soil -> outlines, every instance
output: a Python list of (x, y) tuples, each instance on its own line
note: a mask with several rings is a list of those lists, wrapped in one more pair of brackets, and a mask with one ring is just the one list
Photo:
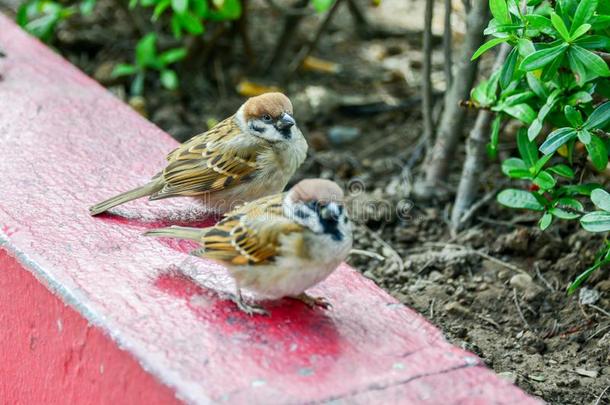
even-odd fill
[[(418, 201), (409, 196), (413, 180), (421, 174), (422, 147), (421, 136), (420, 89), (422, 1), (385, 0), (378, 9), (370, 11), (371, 21), (393, 31), (405, 31), (403, 36), (361, 39), (347, 10), (340, 10), (313, 55), (340, 65), (340, 73), (300, 72), (283, 87), (294, 101), (296, 116), (311, 145), (309, 157), (293, 181), (314, 176), (334, 179), (348, 189), (352, 216), (356, 223), (355, 247), (381, 256), (383, 260), (353, 254), (348, 262), (408, 306), (415, 308), (443, 330), (450, 341), (479, 355), (490, 367), (531, 394), (553, 404), (610, 404), (610, 391), (601, 396), (610, 383), (610, 271), (597, 271), (580, 292), (568, 297), (564, 288), (591, 263), (603, 238), (580, 230), (575, 224), (559, 223), (543, 233), (536, 228), (537, 216), (501, 208), (491, 198), (476, 211), (468, 228), (457, 235), (450, 235), (447, 224), (452, 200), (440, 201)], [(144, 98), (128, 98), (129, 82), (112, 79), (109, 72), (116, 63), (128, 61), (139, 34), (125, 13), (106, 0), (99, 0), (95, 14), (85, 19), (77, 17), (60, 26), (54, 47), (66, 57), (182, 142), (235, 111), (244, 99), (236, 90), (239, 81), (246, 78), (263, 84), (277, 84), (277, 78), (258, 74), (252, 63), (267, 60), (275, 44), (282, 21), (261, 2), (251, 2), (249, 30), (254, 54), (249, 59), (236, 35), (226, 35), (208, 55), (210, 62), (195, 70), (181, 70), (182, 90), (170, 92), (161, 89), (155, 76), (148, 79)], [(481, 198), (507, 185), (496, 162), (491, 162), (481, 174)], [(322, 17), (306, 17), (284, 63), (289, 62), (305, 39), (312, 36)], [(446, 185), (450, 198), (456, 188), (464, 153), (462, 146), (457, 152)], [(433, 54), (435, 91), (444, 91), (443, 58), (440, 48)], [(463, 14), (457, 1), (455, 42), (459, 45)], [(516, 147), (510, 140), (500, 146), (503, 154), (512, 153)], [(159, 42), (162, 47), (175, 45), (170, 36)], [(482, 69), (488, 69), (492, 60), (484, 59)], [(396, 18), (397, 13), (406, 13), (404, 21)], [(436, 41), (441, 31), (435, 26)], [(209, 33), (219, 26), (208, 26)]]

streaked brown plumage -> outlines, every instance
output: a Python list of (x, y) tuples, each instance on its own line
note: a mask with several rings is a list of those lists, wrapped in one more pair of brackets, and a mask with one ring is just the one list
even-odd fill
[(238, 204), (281, 191), (305, 158), (307, 145), (302, 134), (291, 117), (292, 106), (288, 98), (280, 93), (268, 93), (250, 99), (232, 116), (224, 120), (208, 131), (192, 138), (167, 155), (168, 164), (161, 172), (154, 176), (150, 182), (143, 186), (111, 198), (90, 208), (91, 215), (97, 215), (113, 207), (147, 195), (152, 200), (181, 196), (201, 196), (210, 210), (223, 212)]
[(261, 198), (230, 212), (215, 226), (203, 229), (179, 227), (172, 227), (149, 231), (146, 235), (188, 239), (199, 242), (201, 248), (194, 251), (194, 255), (215, 260), (226, 265), (237, 284), (236, 303), (247, 313), (260, 313), (259, 308), (246, 305), (241, 299), (240, 288), (247, 288), (265, 297), (276, 298), (287, 296), (302, 299), (309, 304), (321, 302), (305, 294), (305, 290), (326, 278), (348, 254), (352, 243), (351, 225), (342, 206), (343, 193), (336, 184), (327, 180), (315, 179), (301, 181), (288, 192)]

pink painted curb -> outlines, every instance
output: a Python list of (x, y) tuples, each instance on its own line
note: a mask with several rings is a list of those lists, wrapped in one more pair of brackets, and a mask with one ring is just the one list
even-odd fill
[[(73, 403), (127, 403), (143, 391), (160, 404), (173, 398), (190, 403), (309, 403), (335, 400), (351, 403), (460, 404), (533, 404), (539, 402), (489, 371), (475, 355), (449, 345), (433, 325), (345, 265), (312, 292), (327, 297), (333, 304), (332, 311), (313, 310), (290, 300), (266, 304), (273, 316), (248, 318), (223, 297), (233, 287), (221, 266), (186, 256), (189, 244), (144, 238), (143, 230), (174, 223), (202, 225), (214, 219), (201, 220), (201, 211), (190, 200), (138, 201), (115, 210), (120, 214), (91, 218), (86, 210), (90, 204), (146, 181), (163, 163), (165, 156), (177, 143), (118, 100), (91, 79), (0, 15), (0, 48), (7, 56), (0, 59), (0, 190), (0, 296), (0, 328), (2, 332), (0, 397), (21, 401), (65, 402), (65, 390), (54, 389), (62, 384), (72, 393)], [(90, 330), (91, 356), (78, 362), (80, 371), (74, 372), (70, 362), (55, 361), (74, 351), (85, 330)], [(102, 360), (106, 368), (125, 372), (94, 374)], [(180, 274), (179, 268), (192, 272), (199, 284)], [(33, 333), (40, 337), (36, 351), (29, 346)], [(108, 383), (123, 387), (119, 394), (103, 387)], [(19, 318), (28, 319), (27, 325), (18, 322)]]

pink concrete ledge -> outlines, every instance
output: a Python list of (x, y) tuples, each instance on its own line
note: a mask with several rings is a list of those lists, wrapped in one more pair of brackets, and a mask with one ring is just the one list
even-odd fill
[[(0, 14), (0, 48), (7, 56), (0, 59), (0, 318), (0, 403), (174, 403), (306, 403), (336, 400), (349, 403), (462, 404), (532, 404), (538, 402), (489, 371), (476, 356), (447, 343), (436, 328), (345, 265), (314, 291), (333, 302), (333, 310), (311, 310), (297, 301), (267, 302), (273, 316), (248, 318), (224, 298), (231, 285), (221, 266), (185, 256), (190, 245), (142, 237), (143, 230), (172, 223), (191, 224), (210, 223), (213, 219), (201, 220), (201, 211), (189, 200), (138, 201), (120, 208), (120, 215), (88, 216), (88, 205), (143, 182), (161, 166), (166, 155), (177, 143), (49, 49), (24, 33)], [(180, 268), (190, 270), (199, 283), (181, 274)]]

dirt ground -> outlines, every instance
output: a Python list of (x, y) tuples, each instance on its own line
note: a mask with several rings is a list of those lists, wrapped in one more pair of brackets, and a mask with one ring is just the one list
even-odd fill
[[(450, 341), (479, 355), (492, 369), (530, 393), (552, 404), (610, 404), (610, 392), (599, 398), (610, 382), (610, 270), (597, 271), (580, 293), (567, 297), (564, 287), (591, 263), (602, 239), (568, 223), (556, 224), (544, 233), (536, 228), (537, 217), (523, 212), (508, 211), (485, 197), (507, 185), (496, 162), (491, 162), (481, 175), (480, 209), (475, 212), (469, 228), (456, 235), (450, 235), (446, 224), (451, 201), (416, 201), (410, 195), (413, 179), (420, 175), (422, 157), (419, 77), (422, 58), (420, 36), (423, 1), (384, 0), (380, 8), (370, 12), (371, 22), (406, 33), (401, 37), (361, 39), (347, 10), (340, 10), (313, 55), (340, 64), (340, 73), (301, 72), (284, 88), (294, 101), (296, 117), (311, 146), (309, 157), (294, 179), (317, 176), (335, 179), (349, 191), (353, 219), (357, 222), (355, 247), (382, 257), (351, 256), (348, 262), (405, 304), (417, 309), (441, 329)], [(123, 13), (105, 0), (101, 0), (95, 15), (88, 20), (76, 19), (61, 27), (55, 47), (70, 60), (181, 141), (208, 128), (207, 124), (231, 114), (244, 99), (234, 91), (238, 82), (244, 78), (274, 85), (274, 78), (254, 75), (253, 60), (265, 61), (274, 45), (281, 25), (262, 3), (253, 2), (250, 27), (254, 58), (245, 57), (241, 44), (228, 35), (210, 55), (215, 62), (206, 64), (196, 73), (182, 74), (183, 89), (173, 93), (159, 89), (159, 84), (151, 76), (143, 99), (128, 99), (128, 82), (112, 79), (109, 74), (114, 64), (128, 60), (137, 34)], [(438, 49), (434, 55), (434, 88), (441, 93), (444, 89), (443, 56)], [(463, 146), (458, 152), (446, 186), (454, 193), (463, 159)], [(311, 36), (321, 17), (306, 17), (297, 42)], [(457, 11), (455, 40), (459, 43), (463, 18)], [(516, 147), (509, 139), (501, 145), (502, 153), (511, 153)], [(436, 43), (442, 23), (435, 22)], [(488, 69), (490, 60), (483, 61), (483, 70)], [(298, 50), (292, 47), (287, 61)]]

